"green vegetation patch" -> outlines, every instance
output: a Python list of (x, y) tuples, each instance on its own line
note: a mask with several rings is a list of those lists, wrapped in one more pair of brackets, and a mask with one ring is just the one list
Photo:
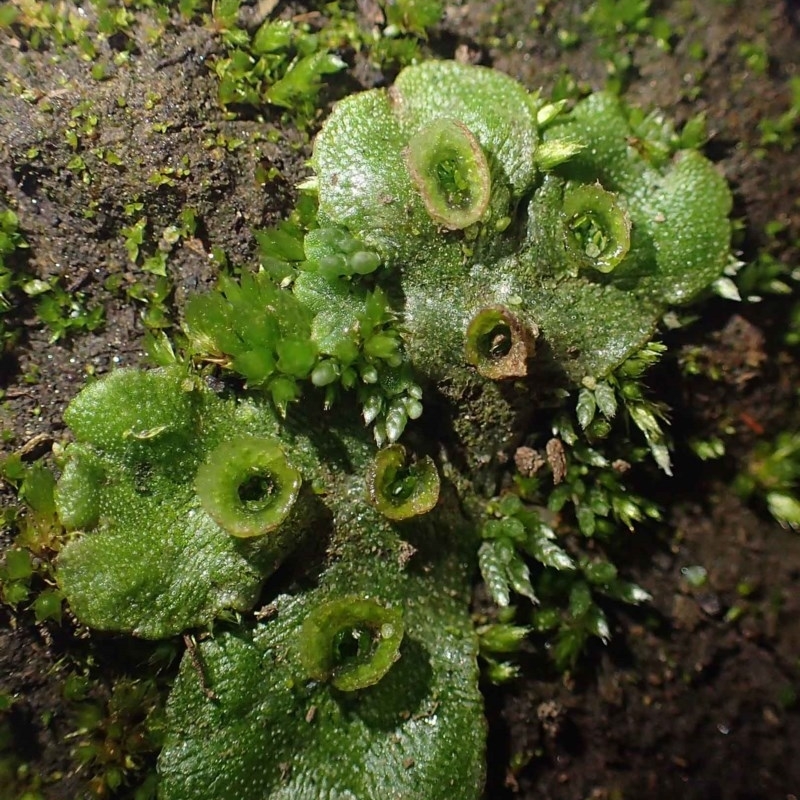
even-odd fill
[[(120, 370), (85, 388), (65, 413), (76, 440), (66, 450), (55, 505), (71, 537), (58, 558), (57, 580), (76, 616), (95, 627), (159, 639), (203, 627), (213, 632), (188, 649), (168, 705), (166, 742), (159, 761), (161, 800), (294, 798), (402, 796), (474, 800), (482, 793), (484, 726), (477, 683), (479, 652), (495, 681), (514, 673), (503, 660), (532, 629), (556, 632), (556, 664), (569, 668), (590, 636), (609, 638), (603, 601), (643, 602), (647, 593), (622, 579), (601, 549), (589, 556), (556, 540), (555, 517), (598, 542), (658, 511), (626, 490), (620, 475), (648, 452), (669, 471), (662, 407), (645, 399), (638, 379), (664, 348), (648, 342), (668, 306), (696, 298), (720, 278), (730, 259), (729, 191), (714, 167), (658, 117), (630, 110), (609, 94), (592, 95), (569, 111), (489, 69), (439, 61), (405, 69), (391, 89), (365, 92), (342, 100), (321, 130), (296, 214), (260, 237), (261, 271), (221, 279), (218, 289), (189, 299), (184, 319), (185, 351), (176, 354), (165, 337), (152, 341), (166, 367), (149, 372)], [(492, 499), (457, 464), (484, 464), (496, 441), (493, 426), (508, 417), (508, 396), (526, 397), (539, 384), (559, 400), (545, 449), (554, 488), (546, 490), (532, 463), (518, 474), (514, 490)], [(508, 610), (513, 596), (548, 602), (526, 627), (505, 616), (475, 632), (467, 615), (471, 581), (479, 564), (491, 596)], [(615, 427), (640, 430), (647, 444), (613, 460), (595, 448)], [(441, 411), (425, 438), (405, 432), (423, 412), (423, 402)], [(572, 392), (575, 412), (562, 407)]]
[[(542, 127), (537, 120), (550, 115), (544, 103), (511, 79), (488, 70), (451, 63), (430, 63), (405, 70), (389, 92), (378, 90), (353, 96), (340, 103), (316, 140), (313, 161), (318, 177), (321, 222), (343, 226), (379, 254), (402, 282), (407, 346), (415, 368), (436, 381), (464, 372), (469, 324), (488, 308), (502, 308), (506, 322), (497, 325), (498, 344), (488, 358), (501, 363), (520, 335), (547, 345), (530, 361), (530, 371), (563, 373), (573, 385), (586, 376), (603, 377), (649, 339), (668, 304), (689, 301), (720, 276), (729, 259), (730, 191), (713, 166), (696, 151), (663, 151), (671, 141), (668, 127), (653, 127), (646, 143), (634, 145), (642, 128), (616, 97), (596, 93)], [(438, 118), (452, 119), (474, 135), (491, 173), (489, 198), (473, 221), (452, 223), (438, 210), (431, 213), (431, 196), (447, 191), (449, 164), (457, 159), (470, 164), (475, 157), (464, 139), (443, 146)], [(487, 180), (474, 166), (465, 166), (458, 179), (471, 185), (461, 190), (476, 198), (485, 193)], [(570, 156), (552, 169), (537, 168), (537, 151), (545, 144), (548, 164), (556, 142)], [(425, 137), (431, 137), (424, 185), (418, 173)]]

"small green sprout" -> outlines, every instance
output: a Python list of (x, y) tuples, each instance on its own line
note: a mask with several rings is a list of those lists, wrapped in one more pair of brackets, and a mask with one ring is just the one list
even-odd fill
[(52, 343), (76, 333), (95, 331), (104, 324), (104, 311), (101, 305), (88, 306), (86, 296), (83, 292), (68, 291), (62, 278), (57, 277), (46, 280), (34, 278), (24, 272), (21, 254), (28, 246), (20, 230), (18, 217), (13, 211), (0, 205), (0, 353), (16, 338), (16, 325), (8, 323), (15, 311), (20, 308), (25, 297), (35, 299), (36, 316), (50, 328)]
[(531, 632), (531, 628), (514, 624), (503, 620), (506, 616), (511, 620), (514, 608), (510, 607), (503, 610), (508, 613), (499, 621), (480, 625), (476, 628), (476, 633), (479, 639), (479, 656), (482, 662), (484, 676), (494, 685), (501, 685), (515, 679), (519, 674), (519, 666), (507, 658), (519, 652), (522, 648), (525, 641)]
[(774, 118), (767, 118), (760, 120), (758, 125), (761, 136), (761, 145), (765, 147), (772, 146), (778, 146), (787, 153), (796, 146), (798, 139), (798, 123), (800, 123), (800, 77), (793, 76), (789, 79), (788, 88), (790, 98), (788, 108), (781, 114)]
[[(184, 328), (189, 340), (189, 352), (193, 357), (245, 377), (248, 388), (267, 392), (281, 415), (285, 415), (290, 404), (300, 400), (305, 380), (324, 391), (324, 407), (329, 410), (345, 392), (354, 391), (362, 407), (365, 424), (373, 426), (377, 443), (396, 442), (408, 422), (422, 415), (421, 389), (414, 379), (406, 358), (397, 316), (383, 287), (371, 288), (370, 278), (381, 266), (381, 258), (358, 239), (337, 228), (321, 227), (304, 232), (289, 224), (260, 234), (264, 272), (244, 274), (238, 281), (222, 275), (217, 291), (191, 298), (185, 310)], [(263, 308), (271, 309), (275, 316), (263, 314)]]
[(25, 277), (17, 263), (19, 259), (18, 251), (26, 249), (28, 245), (19, 229), (19, 221), (15, 211), (0, 205), (0, 354), (5, 350), (9, 341), (13, 340), (14, 336), (13, 328), (7, 328), (6, 316), (14, 309), (14, 297), (25, 284)]
[(409, 32), (423, 37), (427, 35), (427, 30), (439, 22), (443, 14), (443, 4), (438, 0), (382, 0), (380, 4), (386, 16), (387, 26), (383, 35), (391, 37), (397, 36), (401, 32)]
[(10, 455), (2, 465), (2, 477), (18, 486), (18, 495), (23, 504), (23, 509), (12, 518), (17, 531), (13, 546), (6, 550), (4, 558), (0, 564), (0, 599), (18, 613), (32, 609), (36, 622), (52, 620), (60, 624), (63, 608), (64, 594), (54, 578), (53, 562), (64, 541), (64, 529), (57, 515), (54, 497), (55, 479), (51, 471), (39, 463), (26, 465), (14, 455)]
[(573, 669), (589, 640), (594, 637), (606, 643), (611, 639), (611, 631), (606, 612), (601, 604), (601, 598), (633, 605), (647, 602), (651, 596), (638, 585), (618, 579), (615, 565), (606, 560), (593, 559), (583, 556), (579, 561), (575, 572), (569, 574), (550, 571), (543, 573), (537, 585), (541, 598), (541, 606), (534, 610), (530, 621), (535, 632), (548, 635), (550, 656), (558, 670)]
[[(86, 771), (91, 777), (89, 784), (91, 797), (105, 798), (141, 781), (145, 765), (159, 749), (163, 732), (163, 695), (154, 680), (120, 678), (112, 686), (107, 700), (101, 701), (96, 698), (100, 687), (93, 687), (94, 681), (72, 672), (65, 681), (63, 690), (69, 721), (75, 729), (68, 735), (71, 746), (71, 755), (78, 768)], [(143, 793), (153, 784), (154, 774), (149, 773), (140, 789)]]
[(479, 550), (478, 557), (481, 573), (490, 595), (500, 607), (509, 606), (512, 590), (535, 603), (539, 602), (531, 581), (531, 573), (524, 555), (526, 554), (544, 567), (569, 571), (575, 568), (572, 558), (558, 545), (554, 531), (546, 524), (537, 510), (524, 504), (516, 494), (507, 494), (498, 500), (490, 501), (486, 511), (493, 516), (486, 521), (481, 531), (484, 541)]
[(769, 511), (776, 520), (784, 526), (800, 530), (800, 498), (798, 491), (800, 484), (800, 434), (792, 431), (784, 431), (779, 434), (773, 442), (761, 441), (754, 449), (743, 472), (735, 479), (734, 488), (744, 498), (759, 496), (765, 501)]
[[(196, 295), (187, 304), (184, 315), (184, 328), (188, 336), (190, 352), (195, 358), (219, 364), (242, 375), (250, 386), (267, 389), (280, 413), (285, 414), (289, 403), (297, 399), (301, 391), (298, 381), (310, 375), (319, 351), (311, 338), (312, 314), (289, 293), (281, 290), (267, 273), (243, 274), (239, 282), (222, 275), (218, 292)], [(273, 309), (273, 314), (265, 314), (263, 309)]]
[(367, 275), (373, 273), (381, 264), (380, 256), (376, 253), (365, 249), (362, 243), (339, 228), (319, 228), (309, 232), (303, 243), (308, 260), (300, 264), (301, 269), (318, 273), (334, 284), (339, 278), (350, 278), (356, 275)]
[(340, 57), (326, 48), (320, 38), (311, 32), (308, 27), (290, 20), (268, 19), (252, 34), (237, 25), (235, 12), (227, 18), (217, 17), (218, 26), (225, 28), (221, 36), (224, 52), (209, 62), (219, 81), (219, 101), (225, 108), (232, 109), (238, 106), (253, 106), (259, 108), (266, 104), (287, 110), (301, 128), (312, 120), (316, 109), (316, 98), (326, 77), (342, 70), (346, 66)]

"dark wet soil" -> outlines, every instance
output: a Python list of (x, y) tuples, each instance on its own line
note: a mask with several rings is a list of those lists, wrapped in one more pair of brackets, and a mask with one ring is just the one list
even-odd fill
[[(756, 500), (746, 505), (730, 489), (735, 475), (745, 469), (756, 442), (798, 427), (798, 353), (782, 344), (793, 297), (768, 297), (760, 303), (711, 302), (695, 325), (667, 337), (671, 355), (650, 380), (653, 392), (671, 403), (676, 455), (675, 479), (654, 476), (646, 491), (664, 507), (664, 523), (631, 534), (629, 562), (618, 565), (654, 597), (644, 610), (609, 609), (614, 625), (612, 644), (592, 648), (576, 673), (555, 676), (543, 651), (533, 646), (523, 655), (523, 678), (501, 689), (486, 687), (491, 742), (487, 798), (533, 800), (621, 799), (786, 800), (800, 796), (800, 592), (800, 535), (780, 527)], [(122, 230), (144, 214), (152, 242), (190, 205), (201, 222), (194, 234), (172, 246), (168, 263), (173, 321), (185, 294), (210, 283), (215, 272), (211, 247), (220, 246), (236, 264), (254, 260), (254, 230), (278, 219), (293, 207), (294, 185), (307, 173), (308, 140), (269, 111), (264, 122), (225, 119), (205, 57), (216, 47), (212, 31), (175, 20), (153, 46), (142, 28), (134, 57), (104, 82), (89, 79), (87, 64), (70, 51), (56, 61), (52, 49), (31, 50), (9, 30), (0, 32), (0, 197), (15, 209), (30, 247), (25, 264), (32, 277), (53, 278), (86, 306), (103, 305), (106, 323), (97, 331), (52, 340), (52, 332), (38, 324), (32, 302), (21, 296), (15, 313), (23, 336), (0, 360), (1, 420), (5, 453), (18, 449), (38, 435), (63, 438), (62, 410), (88, 376), (143, 361), (144, 303), (129, 296), (138, 284), (153, 288), (157, 279), (129, 261)], [(764, 248), (790, 270), (800, 257), (800, 150), (762, 144), (759, 123), (784, 114), (790, 102), (789, 78), (800, 75), (800, 13), (795, 2), (652, 2), (652, 10), (669, 23), (668, 47), (651, 33), (602, 37), (585, 19), (586, 3), (512, 1), (452, 5), (429, 43), (434, 54), (488, 63), (548, 92), (569, 76), (589, 90), (607, 82), (611, 55), (630, 55), (624, 75), (628, 98), (648, 108), (661, 107), (680, 122), (702, 110), (711, 135), (707, 150), (734, 186), (740, 257), (751, 262)], [(72, 622), (33, 624), (31, 616), (0, 607), (0, 688), (19, 697), (12, 714), (17, 754), (47, 780), (41, 792), (51, 799), (89, 796), (89, 769), (77, 769), (66, 735), (75, 730), (75, 719), (64, 708), (62, 680), (75, 663), (90, 664), (93, 676), (120, 673), (142, 662), (118, 663), (111, 648)], [(389, 79), (354, 53), (343, 53), (353, 68), (323, 99)], [(98, 121), (81, 134), (86, 173), (69, 166), (76, 153), (64, 136), (85, 100)], [(727, 452), (719, 461), (699, 462), (685, 444), (686, 440), (722, 436)], [(680, 354), (699, 349), (703, 375), (686, 376), (680, 369)], [(189, 172), (171, 183), (147, 183), (155, 171), (179, 167)], [(702, 586), (692, 586), (685, 570), (701, 565), (708, 575)], [(234, 150), (207, 142), (239, 138), (246, 144)], [(121, 166), (92, 154), (99, 148), (116, 152)], [(0, 484), (0, 498), (10, 509), (14, 495)], [(781, 222), (782, 232), (770, 239), (766, 227)], [(143, 203), (135, 216), (125, 209), (133, 201)], [(112, 40), (101, 55), (114, 57)]]

